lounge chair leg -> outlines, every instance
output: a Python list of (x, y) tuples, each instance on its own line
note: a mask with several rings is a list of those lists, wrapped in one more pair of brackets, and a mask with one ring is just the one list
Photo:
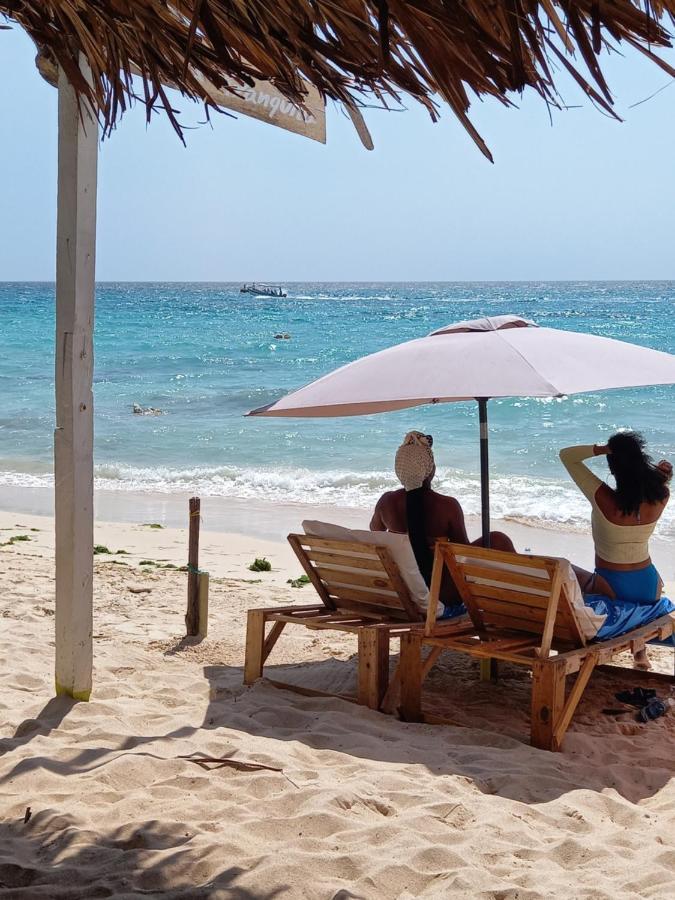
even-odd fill
[(423, 721), (421, 702), (422, 676), (421, 641), (421, 636), (413, 633), (402, 635), (401, 642), (400, 671), (401, 691), (401, 699), (399, 711), (401, 720), (408, 722), (416, 722)]
[(386, 691), (389, 677), (389, 633), (386, 629), (373, 627), (363, 627), (358, 630), (358, 699), (360, 704), (365, 705), (372, 709), (379, 709)]
[(493, 658), (485, 658), (480, 660), (480, 680), (485, 682), (489, 681), (495, 683), (498, 681), (498, 661)]
[(244, 684), (248, 685), (253, 684), (257, 679), (262, 678), (264, 657), (265, 631), (265, 610), (250, 609), (247, 615), (247, 624), (244, 671)]
[(544, 750), (555, 751), (559, 749), (559, 745), (554, 734), (564, 705), (565, 695), (565, 668), (550, 661), (534, 663), (532, 674), (531, 740), (531, 745)]

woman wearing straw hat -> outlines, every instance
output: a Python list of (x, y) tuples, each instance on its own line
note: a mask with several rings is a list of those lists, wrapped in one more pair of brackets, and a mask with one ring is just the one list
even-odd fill
[[(370, 530), (407, 533), (420, 571), (426, 583), (430, 584), (433, 561), (433, 545), (440, 536), (458, 543), (482, 545), (482, 538), (469, 542), (462, 507), (458, 500), (432, 490), (431, 485), (436, 469), (432, 448), (433, 438), (416, 430), (407, 433), (396, 454), (395, 472), (403, 488), (384, 493), (377, 502), (370, 525)], [(450, 578), (445, 576), (440, 596), (448, 610), (459, 604), (459, 596)], [(494, 531), (490, 535), (491, 548), (514, 552), (514, 545), (506, 534)]]

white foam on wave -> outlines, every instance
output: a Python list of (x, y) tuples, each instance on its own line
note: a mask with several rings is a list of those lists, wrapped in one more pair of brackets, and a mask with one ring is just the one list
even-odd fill
[[(166, 467), (142, 468), (103, 463), (95, 468), (95, 487), (99, 490), (169, 494), (188, 492), (207, 496), (314, 505), (344, 506), (371, 509), (382, 492), (400, 487), (392, 472), (381, 471), (366, 472), (293, 468), (256, 469), (232, 466), (179, 469)], [(588, 529), (590, 506), (580, 493), (568, 482), (519, 476), (496, 476), (490, 481), (490, 507), (493, 518), (515, 520), (530, 524), (571, 530)], [(480, 483), (477, 476), (450, 469), (439, 469), (435, 484), (438, 491), (458, 497), (467, 515), (478, 515), (480, 511)], [(53, 474), (10, 471), (0, 472), (0, 485), (20, 487), (47, 487), (53, 485)], [(664, 536), (675, 536), (675, 511), (667, 510), (657, 532)]]

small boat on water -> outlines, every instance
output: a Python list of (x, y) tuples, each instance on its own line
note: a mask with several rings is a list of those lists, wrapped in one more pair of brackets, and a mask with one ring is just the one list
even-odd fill
[(245, 284), (241, 287), (240, 292), (241, 293), (251, 294), (259, 296), (278, 297), (287, 297), (287, 293), (279, 286), (266, 284), (255, 283)]

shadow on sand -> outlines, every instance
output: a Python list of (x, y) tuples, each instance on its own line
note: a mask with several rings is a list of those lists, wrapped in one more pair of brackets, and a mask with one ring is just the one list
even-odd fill
[[(203, 668), (209, 682), (211, 701), (204, 717), (204, 728), (232, 728), (278, 740), (299, 741), (315, 749), (338, 751), (359, 758), (396, 764), (418, 764), (437, 775), (458, 775), (471, 779), (482, 792), (530, 804), (545, 803), (575, 790), (602, 791), (611, 787), (633, 804), (656, 794), (675, 775), (675, 731), (671, 728), (665, 733), (653, 724), (635, 726), (633, 712), (626, 712), (625, 734), (617, 733), (616, 721), (605, 718), (609, 734), (597, 727), (598, 696), (607, 697), (627, 686), (629, 675), (598, 673), (578, 715), (582, 722), (577, 731), (569, 733), (564, 753), (543, 752), (529, 746), (529, 675), (520, 667), (507, 668), (497, 685), (478, 681), (477, 664), (447, 653), (429, 679), (428, 704), (457, 721), (459, 726), (410, 724), (335, 697), (306, 696), (271, 685), (269, 681), (288, 682), (306, 688), (351, 693), (355, 686), (355, 658), (348, 661), (334, 659), (294, 665), (270, 665), (264, 669), (267, 677), (250, 688), (243, 687), (241, 668), (211, 665)], [(638, 778), (626, 778), (625, 773), (641, 743), (645, 745)], [(506, 714), (510, 727), (502, 733), (490, 729), (490, 720), (499, 707), (503, 723)], [(358, 740), (345, 740), (345, 735), (359, 734)], [(663, 683), (654, 682), (662, 695)], [(530, 778), (535, 765), (538, 778)]]

